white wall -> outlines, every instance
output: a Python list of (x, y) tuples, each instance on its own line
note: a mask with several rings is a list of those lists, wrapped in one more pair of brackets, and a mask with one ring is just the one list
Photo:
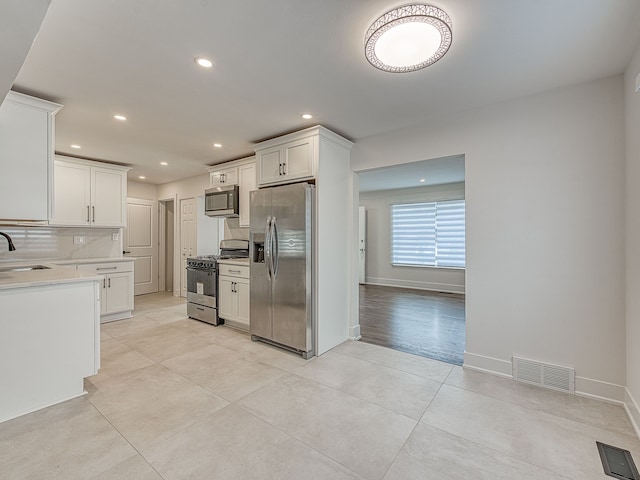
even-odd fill
[(640, 92), (635, 93), (635, 79), (640, 73), (640, 46), (627, 69), (625, 76), (624, 91), (625, 95), (626, 129), (626, 282), (626, 314), (627, 392), (626, 406), (634, 419), (637, 432), (640, 436), (640, 414), (639, 410), (640, 394), (640, 294), (640, 227), (640, 216), (638, 212), (640, 201)]
[(224, 219), (214, 218), (205, 215), (205, 206), (204, 197), (202, 194), (196, 198), (196, 235), (197, 233), (196, 245), (197, 255), (215, 255), (219, 254), (219, 244), (224, 232)]
[(191, 177), (174, 182), (163, 184), (157, 186), (157, 199), (162, 200), (173, 199), (176, 194), (179, 199), (195, 197), (204, 195), (204, 191), (210, 187), (210, 181), (209, 172), (198, 176)]
[(581, 85), (438, 119), (434, 122), (360, 140), (352, 151), (353, 171), (461, 154), (465, 154), (467, 243), (466, 296), (467, 317), (465, 365), (510, 375), (512, 354), (576, 368), (576, 390), (622, 401), (625, 379), (624, 261), (623, 209), (624, 205), (624, 101), (621, 75)]
[(401, 189), (366, 192), (360, 193), (360, 205), (365, 207), (367, 219), (367, 230), (365, 279), (366, 283), (461, 293), (464, 293), (465, 283), (465, 273), (463, 269), (454, 269), (421, 267), (395, 266), (391, 264), (391, 236), (390, 205), (400, 203), (410, 203), (465, 198), (464, 182), (451, 184)]
[(152, 200), (157, 200), (157, 195), (158, 187), (157, 185), (134, 181), (128, 180), (127, 185), (127, 193), (129, 198), (134, 198)]

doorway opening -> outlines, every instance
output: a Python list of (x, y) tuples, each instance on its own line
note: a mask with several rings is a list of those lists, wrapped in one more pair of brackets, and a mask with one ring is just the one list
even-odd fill
[(359, 319), (361, 340), (367, 342), (457, 365), (462, 365), (465, 346), (465, 269), (466, 265), (465, 242), (465, 196), (464, 155), (453, 156), (358, 172), (359, 198)]
[(174, 296), (179, 296), (179, 290), (176, 292), (174, 276), (175, 221), (175, 201), (172, 199), (168, 200), (163, 200), (159, 201), (158, 223), (159, 229), (159, 291), (173, 292)]

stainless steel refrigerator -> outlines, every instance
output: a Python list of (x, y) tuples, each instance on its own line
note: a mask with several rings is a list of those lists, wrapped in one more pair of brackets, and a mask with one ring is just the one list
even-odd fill
[(297, 352), (307, 359), (314, 355), (314, 321), (312, 273), (313, 263), (313, 209), (315, 194), (315, 186), (305, 183), (295, 184), (261, 189), (250, 193), (250, 331), (253, 340), (262, 340)]

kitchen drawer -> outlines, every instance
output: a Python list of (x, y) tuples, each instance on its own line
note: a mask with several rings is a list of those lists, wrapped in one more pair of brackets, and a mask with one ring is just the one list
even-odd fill
[(124, 272), (133, 272), (133, 261), (127, 261), (125, 262), (106, 262), (100, 263), (82, 264), (78, 264), (77, 270), (81, 271), (85, 271), (94, 273), (99, 274), (106, 274)]
[(243, 278), (249, 278), (249, 266), (230, 265), (219, 263), (219, 275), (224, 276), (233, 276)]

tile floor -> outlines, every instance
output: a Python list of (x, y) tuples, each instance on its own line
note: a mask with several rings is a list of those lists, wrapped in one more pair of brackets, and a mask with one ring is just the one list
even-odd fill
[(135, 318), (102, 325), (102, 370), (86, 381), (88, 395), (0, 424), (0, 479), (372, 479), (605, 479), (594, 441), (598, 440), (630, 450), (637, 463), (640, 459), (640, 444), (621, 407), (528, 386), (424, 358), (360, 342), (346, 342), (321, 357), (305, 361), (296, 356), (250, 340), (247, 335), (226, 327), (217, 328), (186, 318), (184, 301), (161, 294), (136, 297)]

